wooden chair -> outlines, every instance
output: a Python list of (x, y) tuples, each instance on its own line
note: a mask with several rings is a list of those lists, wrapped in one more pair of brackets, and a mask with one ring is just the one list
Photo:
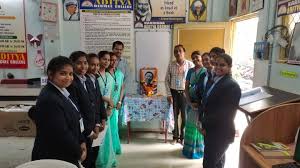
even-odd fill
[[(255, 163), (252, 157), (245, 151), (243, 147), (248, 146), (252, 142), (264, 140), (281, 142), (285, 144), (289, 144), (294, 142), (295, 137), (297, 130), (300, 125), (300, 103), (292, 103), (278, 106), (267, 110), (256, 117), (248, 126), (245, 130), (241, 139), (240, 144), (240, 149), (239, 168), (252, 168), (259, 167), (257, 163)], [(259, 164), (263, 165), (264, 164), (262, 158), (262, 163)]]

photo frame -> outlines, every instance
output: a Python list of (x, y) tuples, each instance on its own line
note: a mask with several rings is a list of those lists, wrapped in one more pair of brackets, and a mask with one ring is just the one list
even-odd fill
[(140, 94), (149, 96), (153, 95), (157, 93), (157, 86), (158, 76), (158, 72), (157, 68), (141, 68), (140, 71)]
[(251, 12), (255, 12), (264, 8), (264, 0), (251, 0)]
[(295, 64), (300, 65), (300, 48), (296, 45), (299, 45), (300, 41), (300, 23), (296, 23), (294, 28), (293, 33), (291, 40), (291, 46), (290, 46), (288, 58), (287, 63), (291, 64)]
[(51, 22), (55, 22), (57, 21), (58, 7), (56, 3), (46, 2), (41, 2), (41, 7), (40, 16), (41, 20)]
[(238, 0), (230, 0), (229, 3), (229, 16), (232, 17), (237, 15), (237, 10)]
[(250, 1), (251, 0), (238, 0), (237, 15), (240, 16), (245, 15), (249, 13)]
[(63, 2), (63, 17), (64, 21), (79, 21), (80, 19), (79, 4), (79, 0), (65, 0), (61, 1)]

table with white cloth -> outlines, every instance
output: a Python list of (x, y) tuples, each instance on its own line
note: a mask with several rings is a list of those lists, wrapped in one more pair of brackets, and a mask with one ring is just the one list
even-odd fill
[(174, 127), (173, 110), (172, 106), (170, 106), (167, 100), (167, 97), (163, 96), (154, 96), (148, 97), (140, 95), (130, 95), (125, 97), (124, 102), (123, 112), (122, 123), (126, 125), (127, 123), (127, 141), (129, 144), (130, 140), (130, 135), (132, 131), (131, 132), (130, 122), (133, 121), (144, 121), (161, 120), (163, 123), (163, 127), (161, 131), (159, 132), (164, 133), (165, 137), (165, 142), (167, 141), (167, 137), (168, 129), (172, 129)]

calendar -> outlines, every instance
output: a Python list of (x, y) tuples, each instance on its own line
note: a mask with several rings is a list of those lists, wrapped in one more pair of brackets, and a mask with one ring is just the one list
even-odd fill
[(41, 2), (41, 9), (40, 16), (43, 21), (54, 22), (58, 21), (57, 20), (57, 4), (55, 3), (45, 2)]

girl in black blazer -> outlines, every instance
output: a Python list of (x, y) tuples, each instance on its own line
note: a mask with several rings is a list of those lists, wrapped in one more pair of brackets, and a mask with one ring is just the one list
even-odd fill
[(202, 124), (202, 132), (204, 135), (204, 140), (205, 146), (204, 153), (203, 168), (223, 168), (225, 161), (225, 153), (229, 145), (234, 140), (235, 132), (234, 120), (238, 106), (241, 94), (241, 90), (239, 86), (236, 82), (231, 76), (232, 58), (226, 54), (221, 54), (216, 57), (215, 62), (214, 72), (215, 76), (212, 82), (209, 82), (207, 77), (204, 78), (203, 86), (199, 86), (202, 88), (201, 120)]
[(32, 118), (35, 120), (37, 132), (32, 153), (32, 160), (47, 159), (54, 159), (63, 160), (79, 166), (78, 160), (85, 161), (86, 153), (86, 146), (84, 142), (84, 139), (81, 133), (81, 129), (83, 124), (78, 108), (72, 100), (69, 93), (65, 88), (71, 84), (73, 79), (73, 69), (71, 61), (65, 57), (59, 56), (54, 58), (49, 62), (47, 70), (48, 78), (48, 83), (42, 90), (37, 100), (36, 108)]

